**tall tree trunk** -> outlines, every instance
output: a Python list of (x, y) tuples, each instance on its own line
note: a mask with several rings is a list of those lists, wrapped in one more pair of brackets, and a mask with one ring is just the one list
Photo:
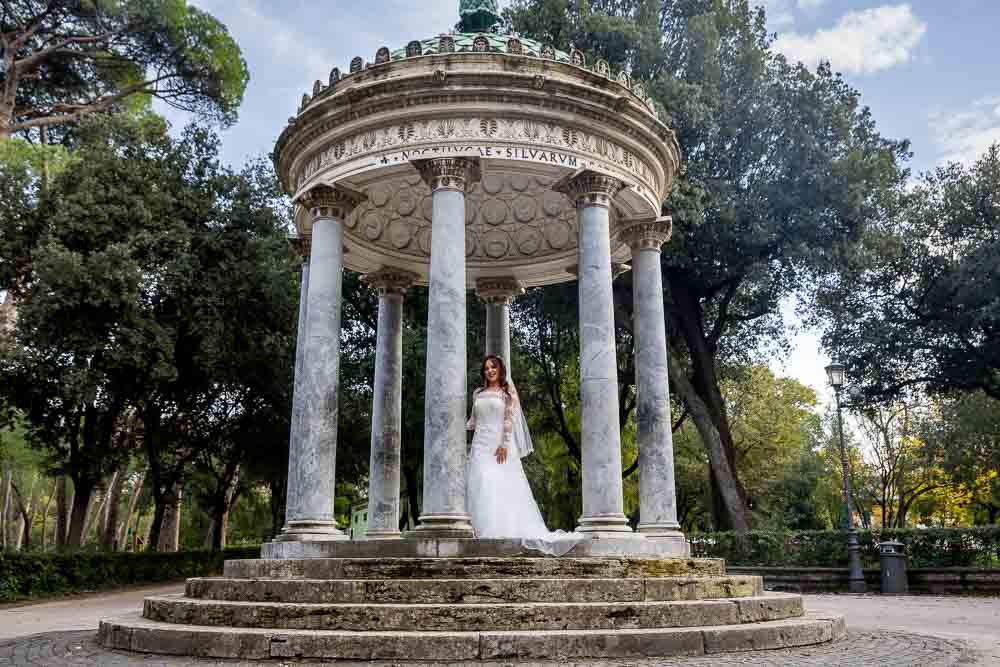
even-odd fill
[(143, 487), (146, 474), (145, 468), (139, 474), (134, 483), (130, 496), (125, 517), (120, 526), (117, 530), (115, 539), (119, 549), (123, 549), (129, 538), (129, 529), (134, 512)]
[(34, 479), (32, 485), (26, 497), (16, 483), (12, 480), (11, 486), (12, 486), (15, 503), (15, 508), (20, 519), (20, 526), (16, 538), (11, 545), (15, 548), (24, 551), (30, 550), (31, 542), (31, 531), (33, 498), (35, 483)]
[(56, 489), (56, 507), (55, 530), (56, 534), (55, 543), (57, 550), (65, 550), (67, 545), (67, 541), (69, 517), (69, 497), (68, 479), (66, 475), (61, 475), (57, 478)]
[(683, 399), (691, 419), (699, 433), (707, 452), (711, 469), (718, 484), (719, 494), (722, 498), (732, 529), (739, 533), (746, 533), (749, 529), (745, 503), (735, 482), (735, 476), (725, 452), (725, 447), (708, 413), (708, 409), (694, 390), (686, 374), (680, 366), (674, 351), (670, 350), (668, 357), (668, 372), (671, 385)]
[[(717, 526), (738, 530), (736, 523), (748, 523), (748, 503), (746, 491), (738, 477), (737, 469), (736, 450), (721, 389), (718, 383), (715, 365), (716, 343), (705, 334), (703, 309), (697, 298), (685, 284), (683, 278), (667, 275), (669, 290), (673, 297), (673, 310), (674, 320), (685, 342), (691, 362), (690, 390), (686, 393), (696, 395), (703, 405), (702, 418), (710, 422), (727, 463), (723, 468), (712, 463), (711, 476), (713, 487), (713, 510)], [(725, 500), (724, 495), (733, 489), (737, 492), (740, 508), (739, 517), (733, 514), (731, 500)], [(711, 462), (712, 458), (708, 443), (704, 443)], [(696, 424), (700, 433), (708, 426)]]
[[(164, 495), (165, 502), (163, 508), (160, 512), (160, 519), (159, 534), (150, 538), (151, 540), (155, 539), (157, 544), (157, 550), (163, 552), (177, 552), (179, 545), (179, 533), (180, 527), (182, 490), (178, 482), (169, 494)], [(156, 529), (154, 514), (154, 534)]]
[(48, 546), (47, 536), (48, 528), (48, 521), (50, 509), (55, 497), (58, 481), (54, 479), (52, 489), (48, 495), (45, 505), (43, 509), (41, 537), (41, 549), (43, 552), (47, 550)]
[(100, 532), (100, 549), (106, 552), (118, 550), (117, 530), (120, 504), (124, 486), (129, 470), (128, 464), (124, 464), (116, 473), (108, 492), (108, 500), (103, 518), (102, 526)]
[(74, 492), (68, 532), (66, 539), (66, 546), (70, 549), (77, 549), (83, 546), (84, 531), (88, 512), (93, 491), (95, 485), (93, 481), (85, 478), (73, 479), (74, 485)]
[(240, 474), (240, 465), (236, 464), (222, 494), (218, 498), (210, 512), (209, 532), (206, 546), (213, 550), (222, 550), (226, 546), (229, 512), (239, 490)]
[(12, 468), (10, 462), (5, 462), (3, 468), (3, 498), (2, 507), (0, 507), (0, 550), (6, 551), (8, 548), (8, 523), (9, 511), (11, 504), (12, 482)]
[[(92, 533), (99, 530), (101, 521), (108, 498), (107, 488), (108, 482), (105, 482), (105, 491), (102, 493), (98, 492), (89, 505), (85, 519), (82, 533), (81, 546), (86, 545), (89, 540)], [(100, 542), (99, 535), (95, 535), (95, 541)]]

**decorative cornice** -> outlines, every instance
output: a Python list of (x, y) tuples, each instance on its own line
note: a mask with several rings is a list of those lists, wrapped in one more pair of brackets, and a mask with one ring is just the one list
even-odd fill
[(459, 157), (457, 158), (435, 158), (424, 160), (415, 160), (411, 161), (432, 192), (441, 189), (448, 189), (455, 190), (465, 193), (469, 187), (480, 180), (481, 174), (478, 159), (474, 158)]
[(313, 220), (324, 217), (345, 220), (355, 208), (366, 200), (366, 195), (341, 185), (317, 185), (302, 195), (299, 199), (299, 203), (311, 213)]
[(621, 242), (629, 245), (633, 253), (643, 249), (651, 249), (659, 251), (662, 245), (670, 240), (672, 233), (672, 218), (668, 216), (664, 216), (651, 220), (627, 223), (618, 230), (617, 237)]
[(362, 276), (363, 283), (381, 295), (395, 294), (402, 295), (418, 280), (418, 276), (412, 272), (388, 267), (384, 267), (376, 271)]
[(311, 236), (307, 235), (290, 235), (287, 237), (290, 248), (294, 254), (302, 258), (304, 262), (308, 263), (311, 255)]
[(482, 278), (476, 281), (476, 292), (478, 297), (486, 303), (509, 303), (515, 297), (524, 293), (524, 288), (516, 278), (510, 277), (497, 277), (493, 278)]
[(575, 201), (577, 207), (594, 206), (602, 206), (610, 209), (612, 201), (617, 194), (626, 187), (625, 183), (616, 177), (589, 169), (584, 169), (569, 175), (558, 182), (553, 186), (553, 190), (565, 194)]

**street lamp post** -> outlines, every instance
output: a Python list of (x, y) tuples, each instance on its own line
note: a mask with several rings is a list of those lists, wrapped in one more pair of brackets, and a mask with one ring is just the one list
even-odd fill
[(845, 380), (845, 368), (842, 364), (834, 363), (825, 368), (831, 385), (834, 389), (836, 401), (840, 451), (847, 516), (849, 572), (848, 583), (850, 593), (866, 593), (866, 588), (859, 555), (859, 545), (853, 519), (852, 498), (845, 445), (840, 394)]

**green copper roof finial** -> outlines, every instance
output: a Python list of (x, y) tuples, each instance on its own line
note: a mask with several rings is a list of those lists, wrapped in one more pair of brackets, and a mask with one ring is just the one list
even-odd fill
[(461, 21), (461, 32), (488, 32), (499, 21), (499, 12), (496, 0), (461, 0), (459, 9)]

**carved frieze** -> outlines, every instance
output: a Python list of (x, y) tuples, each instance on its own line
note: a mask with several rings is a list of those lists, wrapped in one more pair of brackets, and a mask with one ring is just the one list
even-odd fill
[[(544, 149), (563, 150), (601, 160), (630, 173), (652, 190), (657, 190), (653, 169), (636, 153), (606, 138), (574, 126), (524, 119), (516, 119), (487, 115), (477, 115), (402, 122), (362, 131), (333, 143), (305, 163), (299, 172), (296, 184), (300, 185), (317, 172), (356, 158), (373, 154), (376, 160), (385, 159), (385, 152), (401, 152), (396, 157), (432, 157), (436, 152), (466, 147), (480, 147), (483, 142), (499, 142), (497, 151), (480, 155), (485, 158), (519, 159), (532, 158), (543, 161), (561, 156)], [(576, 158), (563, 156), (559, 166), (577, 167)], [(431, 146), (432, 153), (421, 152), (425, 146)], [(443, 142), (459, 142), (442, 146)]]

